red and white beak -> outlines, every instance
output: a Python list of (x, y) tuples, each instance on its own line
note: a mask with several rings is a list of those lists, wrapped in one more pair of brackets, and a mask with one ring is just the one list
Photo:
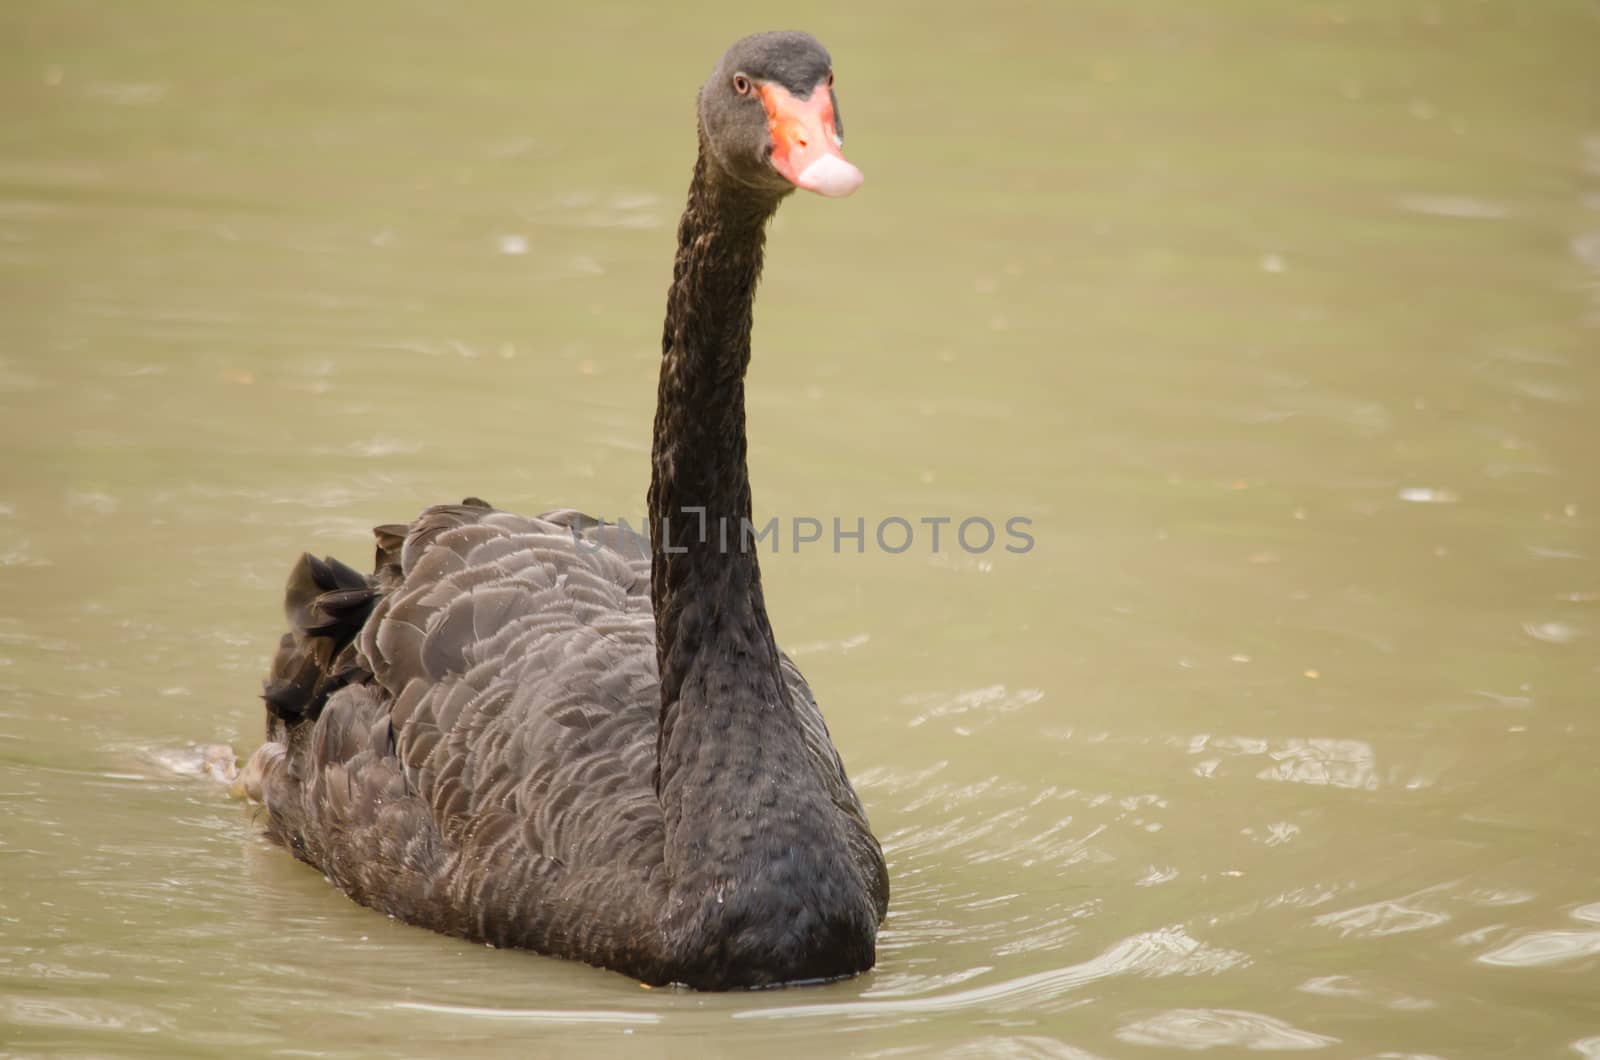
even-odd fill
[(841, 152), (842, 143), (835, 120), (833, 94), (828, 84), (818, 84), (807, 99), (797, 98), (781, 85), (762, 81), (758, 85), (761, 98), (767, 112), (773, 149), (771, 161), (777, 172), (797, 187), (831, 197), (847, 197), (862, 184), (864, 177), (860, 170), (844, 158)]

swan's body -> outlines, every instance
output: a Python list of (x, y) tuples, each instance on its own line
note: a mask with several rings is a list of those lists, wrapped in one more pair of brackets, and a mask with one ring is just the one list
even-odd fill
[(654, 982), (721, 988), (835, 977), (870, 968), (889, 889), (884, 861), (804, 678), (775, 645), (765, 611), (756, 556), (738, 532), (751, 510), (745, 463), (743, 380), (765, 222), (792, 185), (844, 195), (860, 177), (840, 156), (827, 52), (804, 34), (764, 34), (735, 44), (701, 92), (701, 151), (682, 224), (665, 328), (650, 493), (651, 541), (570, 511), (520, 518), (474, 500), (430, 509), (409, 526), (381, 527), (375, 575), (304, 556), (289, 577), (289, 623), (267, 684), (268, 740), (246, 770), (245, 788), (267, 806), (269, 832), (357, 900), (405, 921), (452, 934), (586, 961)]

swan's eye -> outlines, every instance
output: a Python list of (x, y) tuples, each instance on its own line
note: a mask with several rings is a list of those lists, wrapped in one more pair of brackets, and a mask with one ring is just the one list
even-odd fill
[(826, 86), (830, 88), (834, 85), (834, 73), (830, 70), (826, 79)]
[(732, 80), (732, 86), (735, 92), (741, 95), (747, 95), (751, 92), (752, 84), (749, 78), (745, 75), (741, 73), (735, 74)]

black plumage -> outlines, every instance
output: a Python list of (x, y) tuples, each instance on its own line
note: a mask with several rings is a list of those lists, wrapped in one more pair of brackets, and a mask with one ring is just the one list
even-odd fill
[(888, 896), (887, 869), (807, 683), (772, 638), (754, 546), (739, 533), (751, 515), (742, 391), (766, 222), (792, 187), (768, 165), (767, 111), (730, 78), (776, 78), (796, 95), (831, 85), (831, 59), (811, 37), (790, 33), (752, 36), (731, 48), (700, 93), (700, 149), (682, 222), (665, 322), (649, 496), (651, 540), (568, 509), (530, 518), (497, 511), (479, 499), (427, 509), (413, 524), (379, 526), (373, 575), (304, 555), (290, 574), (285, 607), (289, 623), (265, 684), (269, 739), (246, 767), (245, 788), (266, 805), (269, 833), (358, 901), (412, 923), (476, 940), (580, 959), (654, 982), (716, 989), (837, 977), (870, 967)]

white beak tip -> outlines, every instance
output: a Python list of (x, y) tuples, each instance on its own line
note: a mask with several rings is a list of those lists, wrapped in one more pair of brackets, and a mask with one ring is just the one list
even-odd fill
[(845, 197), (857, 190), (864, 181), (864, 176), (858, 168), (837, 154), (823, 153), (801, 171), (795, 184), (799, 187), (830, 197)]

